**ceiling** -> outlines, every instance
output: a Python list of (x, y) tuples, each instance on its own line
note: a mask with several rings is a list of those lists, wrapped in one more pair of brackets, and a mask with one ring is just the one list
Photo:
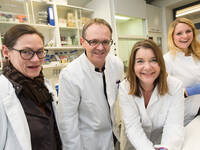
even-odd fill
[(93, 0), (67, 0), (68, 4), (71, 5), (78, 6), (82, 7), (89, 3), (89, 2)]

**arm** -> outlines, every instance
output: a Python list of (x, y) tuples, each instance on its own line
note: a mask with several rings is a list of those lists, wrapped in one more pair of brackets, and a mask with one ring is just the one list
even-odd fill
[(7, 121), (5, 112), (1, 103), (1, 100), (0, 103), (0, 149), (2, 149), (3, 150), (6, 142), (6, 140), (7, 134), (6, 136), (7, 132)]
[(194, 85), (190, 87), (186, 87), (185, 89), (185, 93), (186, 97), (189, 96), (200, 94), (200, 84), (195, 84), (197, 85)]
[[(176, 84), (175, 90), (172, 91), (172, 89), (170, 90), (173, 92), (173, 93), (168, 99), (173, 102), (171, 102), (167, 117), (163, 130), (161, 145), (166, 145), (169, 150), (180, 150), (184, 140), (184, 128), (183, 124), (184, 114), (184, 101), (182, 84), (180, 81), (177, 85), (175, 81), (173, 84)], [(165, 100), (167, 100), (166, 98)], [(170, 86), (169, 87), (170, 89)]]
[(78, 107), (80, 100), (80, 96), (79, 89), (72, 80), (73, 76), (71, 76), (69, 72), (66, 71), (68, 70), (65, 70), (61, 72), (59, 82), (59, 95), (58, 112), (59, 124), (62, 141), (63, 146), (63, 150), (81, 150), (81, 144), (79, 128), (78, 123), (79, 125), (78, 118)]
[(122, 112), (122, 117), (124, 121), (126, 133), (129, 140), (134, 147), (138, 150), (155, 150), (152, 143), (147, 137), (142, 127), (142, 125), (140, 121), (140, 115), (138, 111), (138, 109), (134, 100), (132, 97), (133, 96), (128, 95), (128, 91), (121, 83), (119, 91), (119, 99), (120, 105)]

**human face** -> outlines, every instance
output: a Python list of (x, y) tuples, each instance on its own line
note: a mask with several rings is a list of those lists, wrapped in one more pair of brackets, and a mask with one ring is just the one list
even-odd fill
[(191, 43), (193, 39), (193, 33), (192, 28), (188, 25), (184, 23), (178, 23), (175, 28), (173, 36), (174, 42), (177, 47), (184, 50), (187, 50)]
[[(146, 48), (139, 48), (141, 49), (137, 50), (135, 58), (135, 63), (134, 67), (135, 73), (137, 77), (138, 78), (141, 85), (145, 90), (151, 90), (154, 86), (154, 81), (156, 80), (160, 73), (160, 67), (158, 63), (155, 55), (152, 49)], [(152, 88), (150, 89), (145, 89), (147, 88)]]
[[(35, 76), (36, 78), (40, 73), (42, 66), (43, 61), (44, 63), (44, 59), (39, 59), (37, 55), (36, 54), (29, 60), (25, 60), (21, 57), (19, 52), (11, 49), (12, 50), (8, 50), (8, 52), (7, 56), (10, 61), (15, 68), (25, 76), (31, 78), (32, 80)], [(16, 42), (16, 43), (13, 48), (18, 50), (25, 49), (32, 49), (33, 51), (37, 51), (43, 49), (44, 46), (43, 43), (42, 39), (36, 34), (25, 34), (18, 38), (18, 39)]]
[(105, 63), (105, 59), (110, 50), (110, 45), (104, 46), (103, 47), (102, 43), (101, 43), (96, 46), (91, 46), (86, 40), (90, 41), (90, 40), (105, 41), (111, 40), (111, 34), (109, 28), (107, 26), (99, 24), (93, 24), (87, 28), (85, 37), (83, 39), (81, 36), (80, 40), (82, 47), (86, 49), (86, 53), (88, 58), (92, 64), (94, 64), (95, 67), (102, 68)]

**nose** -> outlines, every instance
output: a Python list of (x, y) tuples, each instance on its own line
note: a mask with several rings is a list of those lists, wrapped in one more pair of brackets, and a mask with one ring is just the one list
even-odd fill
[(103, 50), (104, 48), (103, 44), (101, 43), (99, 43), (96, 48), (96, 49)]
[(151, 69), (151, 64), (148, 62), (147, 61), (144, 65), (144, 69), (148, 70)]
[(183, 33), (183, 37), (186, 38), (188, 36), (187, 33)]
[(32, 56), (31, 61), (39, 61), (40, 60), (36, 53), (35, 53), (33, 57)]

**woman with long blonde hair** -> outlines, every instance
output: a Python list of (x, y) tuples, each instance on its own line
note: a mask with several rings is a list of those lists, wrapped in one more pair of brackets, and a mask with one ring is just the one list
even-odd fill
[(194, 118), (197, 113), (200, 106), (200, 51), (200, 44), (198, 40), (198, 31), (196, 30), (194, 25), (191, 20), (184, 18), (177, 18), (177, 19), (173, 21), (170, 25), (168, 33), (168, 46), (169, 52), (164, 56), (166, 67), (168, 74), (169, 74), (179, 79), (183, 82), (185, 101), (185, 109), (184, 124), (187, 125), (190, 121), (194, 119)]

